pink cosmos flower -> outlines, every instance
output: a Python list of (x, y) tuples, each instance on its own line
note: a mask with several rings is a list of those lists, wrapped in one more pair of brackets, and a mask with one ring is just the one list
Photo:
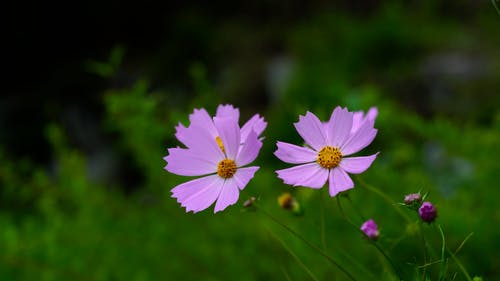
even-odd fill
[[(223, 210), (228, 206), (236, 203), (239, 196), (239, 190), (243, 190), (259, 167), (243, 167), (254, 161), (263, 145), (254, 130), (250, 130), (242, 143), (242, 131), (237, 122), (237, 118), (225, 116), (202, 121), (192, 120), (188, 134), (182, 136), (190, 136), (182, 142), (189, 148), (168, 148), (168, 155), (164, 158), (167, 163), (165, 169), (169, 172), (179, 175), (188, 176), (204, 176), (179, 185), (172, 189), (172, 196), (188, 211), (198, 212), (208, 208), (216, 201), (214, 213)], [(198, 112), (207, 112), (202, 109)], [(206, 128), (213, 125), (213, 128)]]
[(324, 186), (327, 180), (329, 181), (329, 192), (332, 197), (343, 191), (353, 188), (354, 184), (347, 173), (358, 174), (368, 169), (378, 154), (359, 157), (347, 157), (361, 150), (370, 144), (376, 136), (378, 130), (374, 128), (374, 120), (367, 119), (362, 122), (359, 128), (352, 132), (354, 114), (345, 108), (335, 107), (330, 119), (325, 126), (312, 112), (307, 112), (305, 116), (299, 116), (299, 122), (294, 124), (298, 132), (305, 141), (305, 147), (277, 141), (277, 149), (274, 154), (282, 161), (293, 164), (302, 164), (291, 168), (276, 171), (278, 175), (286, 184), (297, 186), (303, 186), (318, 189)]
[[(194, 111), (189, 117), (190, 125), (187, 127), (180, 123), (176, 126), (176, 138), (187, 147), (190, 148), (193, 144), (196, 145), (196, 129), (193, 129), (193, 126), (204, 127), (214, 139), (219, 136), (213, 120), (212, 118), (205, 109), (201, 108), (202, 109), (194, 109)], [(241, 141), (245, 141), (251, 131), (254, 131), (258, 136), (262, 134), (267, 125), (263, 117), (256, 113), (252, 118), (245, 123), (241, 129)], [(233, 118), (238, 124), (239, 120), (239, 109), (228, 104), (226, 105), (219, 105), (215, 117), (222, 117)], [(220, 138), (216, 141), (220, 144)]]

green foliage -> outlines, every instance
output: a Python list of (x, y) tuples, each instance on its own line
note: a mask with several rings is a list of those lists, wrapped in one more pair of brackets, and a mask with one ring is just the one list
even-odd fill
[(90, 72), (100, 76), (104, 78), (110, 78), (116, 75), (119, 69), (121, 63), (125, 54), (125, 49), (121, 46), (117, 46), (112, 49), (109, 57), (107, 61), (103, 62), (92, 60), (86, 61), (85, 66), (86, 70)]

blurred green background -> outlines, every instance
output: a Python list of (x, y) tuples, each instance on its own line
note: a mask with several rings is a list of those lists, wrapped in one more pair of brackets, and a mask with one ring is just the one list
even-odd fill
[[(288, 187), (275, 177), (274, 170), (289, 167), (273, 156), (276, 140), (299, 144), (301, 140), (292, 124), (309, 109), (325, 121), (336, 105), (348, 106), (350, 110), (368, 110), (372, 105), (379, 108), (377, 139), (360, 154), (381, 153), (361, 179), (385, 192), (394, 203), (403, 201), (403, 195), (422, 190), (437, 207), (447, 246), (454, 252), (470, 233), (474, 233), (456, 255), (471, 276), (481, 276), (486, 280), (500, 280), (500, 220), (498, 176), (500, 172), (500, 18), (490, 1), (428, 1), (268, 1), (201, 3), (127, 3), (90, 1), (71, 5), (62, 12), (56, 11), (57, 4), (12, 7), (3, 26), (7, 26), (4, 68), (8, 73), (0, 103), (0, 280), (313, 280), (347, 280), (344, 275), (311, 249), (256, 210), (243, 209), (242, 204), (252, 195), (273, 215), (327, 251), (360, 280), (393, 280), (387, 261), (342, 219), (335, 200), (327, 196), (327, 191)], [(212, 115), (219, 103), (230, 103), (241, 109), (243, 122), (258, 112), (269, 122), (262, 151), (255, 163), (262, 167), (241, 195), (238, 203), (215, 215), (212, 208), (197, 214), (187, 214), (170, 195), (170, 189), (187, 179), (164, 171), (167, 148), (179, 145), (174, 136), (174, 126), (180, 121), (186, 124), (192, 108), (205, 107)], [(354, 181), (357, 187), (348, 193), (358, 212), (377, 221), (381, 230), (380, 244), (403, 266), (406, 281), (416, 279), (415, 265), (423, 265), (421, 242), (414, 223), (406, 223), (389, 203)], [(290, 191), (303, 206), (304, 216), (296, 216), (276, 205), (278, 195)], [(441, 238), (435, 227), (424, 225), (424, 232), (432, 248), (429, 261), (440, 260)], [(447, 280), (467, 280), (456, 262), (450, 259)], [(426, 267), (432, 280), (438, 280), (438, 263)], [(354, 218), (355, 211), (346, 206), (346, 212)], [(416, 222), (417, 217), (403, 209)], [(326, 242), (322, 242), (322, 223)]]

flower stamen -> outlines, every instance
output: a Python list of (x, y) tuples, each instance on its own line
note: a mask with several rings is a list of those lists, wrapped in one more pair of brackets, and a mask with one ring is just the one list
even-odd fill
[(319, 152), (316, 160), (318, 164), (324, 168), (329, 169), (330, 169), (334, 168), (338, 166), (342, 158), (342, 155), (338, 147), (324, 146)]
[(226, 158), (218, 163), (217, 174), (221, 177), (226, 179), (229, 178), (233, 177), (233, 176), (236, 172), (237, 168), (236, 164), (234, 160), (228, 159)]
[(225, 151), (223, 143), (220, 137), (218, 135), (215, 139), (219, 147), (224, 154), (225, 152)]

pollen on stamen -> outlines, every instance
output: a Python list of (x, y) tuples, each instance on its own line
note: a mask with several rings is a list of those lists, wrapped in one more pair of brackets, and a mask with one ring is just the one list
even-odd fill
[(224, 159), (218, 163), (217, 173), (220, 177), (225, 178), (231, 178), (236, 173), (237, 167), (235, 161), (234, 161), (230, 159)]
[(318, 164), (324, 168), (329, 169), (330, 169), (334, 168), (338, 166), (342, 158), (342, 155), (338, 147), (324, 146), (319, 152), (316, 160)]
[(215, 139), (219, 147), (224, 154), (225, 152), (225, 151), (223, 143), (220, 137), (218, 135)]

